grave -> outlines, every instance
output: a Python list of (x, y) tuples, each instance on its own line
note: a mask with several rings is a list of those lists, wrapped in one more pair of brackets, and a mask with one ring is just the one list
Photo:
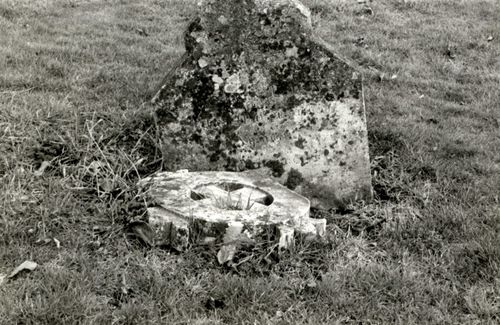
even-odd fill
[(190, 243), (221, 245), (218, 255), (219, 262), (223, 263), (231, 260), (241, 243), (254, 244), (256, 239), (266, 234), (276, 237), (279, 248), (286, 248), (294, 244), (294, 234), (302, 234), (307, 239), (314, 239), (324, 237), (326, 225), (326, 219), (313, 219), (309, 217), (310, 204), (307, 199), (268, 178), (265, 178), (251, 172), (244, 173), (236, 172), (190, 172), (183, 170), (175, 172), (164, 172), (142, 180), (139, 185), (148, 188), (149, 194), (157, 204), (148, 208), (149, 223), (154, 230), (157, 244), (161, 246), (169, 246), (181, 251), (187, 248)]
[(165, 160), (170, 169), (189, 169), (219, 171), (236, 171), (257, 170), (272, 177), (311, 200), (312, 204), (319, 207), (335, 207), (352, 200), (368, 200), (372, 197), (362, 79), (362, 75), (345, 60), (341, 58), (312, 31), (310, 11), (297, 0), (206, 0), (201, 3), (198, 16), (188, 26), (184, 36), (186, 52), (166, 76), (153, 99), (157, 124), (161, 131)]

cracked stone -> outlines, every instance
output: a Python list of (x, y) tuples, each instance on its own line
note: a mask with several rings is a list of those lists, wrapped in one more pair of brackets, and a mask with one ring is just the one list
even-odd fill
[(294, 235), (300, 233), (310, 240), (325, 237), (326, 219), (313, 219), (309, 217), (310, 203), (308, 199), (290, 190), (269, 178), (265, 178), (250, 172), (190, 172), (183, 170), (176, 172), (163, 172), (142, 180), (139, 185), (148, 188), (149, 195), (157, 202), (156, 206), (148, 208), (149, 223), (155, 231), (155, 242), (173, 247), (179, 250), (185, 250), (191, 242), (222, 244), (217, 257), (221, 263), (230, 261), (241, 244), (254, 242), (261, 235), (270, 229), (276, 229), (278, 244), (281, 249), (289, 248), (294, 243)]

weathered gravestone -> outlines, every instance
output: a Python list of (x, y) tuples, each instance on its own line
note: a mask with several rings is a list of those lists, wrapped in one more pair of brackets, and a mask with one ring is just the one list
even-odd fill
[(185, 34), (186, 52), (180, 63), (170, 71), (153, 99), (167, 157), (173, 168), (182, 169), (241, 171), (251, 169), (266, 168), (284, 184), (311, 199), (313, 205), (334, 206), (349, 200), (371, 198), (371, 187), (366, 126), (361, 74), (337, 56), (312, 32), (309, 10), (296, 0), (207, 0), (201, 4), (199, 16), (190, 23)]

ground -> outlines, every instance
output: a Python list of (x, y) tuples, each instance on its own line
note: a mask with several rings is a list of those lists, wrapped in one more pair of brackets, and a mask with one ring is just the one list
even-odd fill
[[(39, 267), (0, 285), (0, 324), (223, 324), (321, 324), (379, 324), (384, 323), (495, 324), (500, 322), (500, 243), (500, 14), (497, 0), (384, 0), (362, 3), (344, 0), (304, 0), (313, 11), (316, 31), (342, 55), (352, 60), (364, 73), (372, 173), (375, 196), (373, 203), (360, 203), (335, 211), (313, 211), (328, 220), (329, 235), (325, 243), (299, 243), (289, 254), (278, 256), (270, 242), (242, 253), (235, 267), (219, 266), (212, 250), (196, 246), (184, 254), (150, 246), (125, 234), (130, 220), (142, 217), (145, 203), (134, 185), (138, 179), (154, 171), (175, 167), (176, 148), (164, 148), (158, 140), (147, 102), (171, 65), (183, 54), (183, 30), (194, 11), (195, 0), (1, 0), (0, 11), (0, 272), (5, 274), (27, 259), (39, 263)], [(185, 168), (200, 168), (195, 161)]]

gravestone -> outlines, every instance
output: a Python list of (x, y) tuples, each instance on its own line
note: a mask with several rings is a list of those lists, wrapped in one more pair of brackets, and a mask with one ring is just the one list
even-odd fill
[(288, 187), (308, 197), (314, 206), (333, 207), (351, 200), (368, 199), (372, 196), (362, 81), (362, 75), (332, 51), (329, 46), (313, 33), (309, 9), (296, 0), (207, 0), (201, 3), (198, 16), (188, 25), (184, 38), (186, 51), (179, 63), (170, 70), (153, 99), (157, 122), (162, 133), (163, 147), (168, 168), (179, 169), (242, 171), (255, 169), (266, 171)]
[(324, 237), (326, 225), (326, 219), (313, 219), (309, 217), (310, 203), (307, 199), (268, 178), (249, 172), (190, 172), (183, 170), (175, 172), (163, 172), (142, 180), (140, 186), (148, 188), (148, 193), (156, 204), (148, 209), (148, 221), (156, 233), (155, 240), (158, 245), (174, 247), (178, 250), (184, 250), (191, 242), (220, 245), (218, 256), (219, 262), (224, 263), (232, 259), (241, 243), (254, 244), (256, 239), (268, 234), (276, 237), (279, 248), (287, 248), (294, 243), (294, 234), (302, 234), (306, 238), (314, 239)]

